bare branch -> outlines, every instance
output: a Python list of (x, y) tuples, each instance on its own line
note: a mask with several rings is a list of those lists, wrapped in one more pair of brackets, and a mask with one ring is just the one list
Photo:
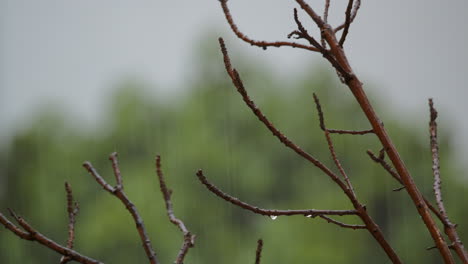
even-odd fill
[(242, 201), (237, 198), (227, 194), (222, 191), (217, 187), (208, 181), (201, 170), (199, 170), (196, 175), (200, 181), (206, 188), (217, 196), (229, 202), (242, 208), (253, 212), (257, 214), (273, 217), (276, 216), (282, 216), (301, 215), (311, 217), (322, 215), (336, 215), (340, 216), (347, 215), (356, 215), (358, 211), (354, 210), (318, 210), (314, 209), (294, 210), (285, 210), (267, 209), (263, 209), (256, 206), (251, 205)]
[(228, 74), (231, 78), (234, 85), (246, 104), (257, 117), (272, 133), (282, 143), (287, 147), (291, 149), (299, 155), (313, 164), (325, 173), (343, 189), (346, 189), (346, 185), (328, 168), (322, 163), (295, 144), (275, 127), (249, 97), (240, 78), (240, 77), (236, 70), (232, 68), (229, 56), (223, 40), (222, 38), (219, 38), (219, 41), (224, 58), (225, 67)]
[[(104, 189), (119, 199), (125, 206), (132, 216), (137, 228), (143, 247), (148, 258), (151, 264), (158, 264), (156, 253), (152, 247), (151, 242), (145, 228), (143, 220), (139, 214), (137, 209), (135, 205), (130, 201), (123, 190), (123, 186), (118, 186), (113, 187), (106, 182), (98, 173), (91, 164), (90, 162), (85, 162), (83, 165), (86, 169)], [(109, 158), (114, 166), (115, 166), (114, 173), (121, 170), (118, 167), (117, 153), (112, 153)]]
[(8, 229), (21, 238), (31, 241), (35, 241), (56, 252), (75, 261), (85, 264), (104, 264), (101, 262), (93, 259), (83, 255), (69, 248), (63, 246), (48, 238), (29, 225), (24, 219), (16, 215), (10, 208), (9, 210), (11, 215), (25, 231), (22, 230), (18, 227), (9, 221), (4, 215), (0, 213), (0, 222)]
[(229, 9), (227, 5), (227, 0), (220, 0), (221, 6), (225, 15), (226, 19), (228, 22), (232, 30), (238, 38), (250, 44), (251, 45), (260, 47), (265, 50), (268, 47), (276, 47), (289, 46), (294, 48), (298, 48), (305, 49), (311, 51), (317, 52), (318, 50), (316, 48), (293, 42), (278, 41), (274, 42), (260, 41), (253, 40), (248, 37), (239, 30), (232, 17)]
[(262, 250), (263, 248), (263, 240), (261, 239), (260, 238), (257, 242), (256, 257), (255, 264), (260, 264)]
[(118, 156), (117, 152), (114, 152), (110, 155), (109, 159), (112, 163), (112, 166), (117, 185), (116, 188), (121, 189), (123, 189), (123, 182), (120, 170), (118, 164), (117, 156)]
[[(68, 227), (68, 234), (67, 247), (71, 249), (74, 247), (75, 229), (76, 215), (78, 214), (79, 210), (79, 206), (77, 202), (74, 202), (71, 186), (68, 182), (65, 182), (65, 186), (67, 202), (67, 211), (69, 220)], [(72, 259), (66, 256), (62, 256), (60, 260), (60, 264), (64, 264), (69, 262)]]
[(354, 230), (359, 229), (364, 229), (368, 228), (364, 225), (356, 225), (346, 224), (339, 221), (333, 219), (324, 215), (322, 215), (318, 216), (326, 220), (328, 223), (332, 223), (341, 227), (345, 228), (349, 228)]
[(354, 0), (349, 0), (348, 3), (348, 5), (345, 13), (345, 17), (344, 28), (343, 32), (339, 41), (339, 44), (342, 48), (346, 38), (346, 37), (349, 31), (349, 28), (352, 22), (351, 17), (352, 16), (351, 11), (353, 6)]
[(452, 247), (456, 252), (459, 257), (464, 263), (468, 263), (468, 254), (465, 249), (456, 231), (456, 225), (451, 222), (449, 218), (442, 198), (440, 169), (439, 150), (437, 135), (437, 123), (436, 121), (438, 114), (434, 107), (433, 100), (429, 98), (430, 118), (429, 126), (430, 138), (430, 142), (432, 158), (432, 168), (434, 177), (434, 181), (433, 188), (436, 199), (436, 204), (442, 217), (445, 228), (445, 232), (449, 237), (452, 242)]
[(175, 217), (173, 210), (171, 199), (172, 190), (168, 189), (167, 187), (161, 167), (161, 159), (159, 155), (156, 158), (156, 170), (160, 186), (161, 192), (165, 201), (166, 208), (169, 220), (181, 230), (184, 236), (184, 240), (175, 262), (175, 264), (183, 264), (184, 259), (189, 249), (190, 248), (194, 247), (195, 239), (195, 235), (192, 235), (190, 231), (186, 227), (183, 221)]

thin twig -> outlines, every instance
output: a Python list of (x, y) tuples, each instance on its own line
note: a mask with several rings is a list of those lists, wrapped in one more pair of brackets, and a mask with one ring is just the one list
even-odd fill
[(452, 247), (456, 252), (459, 257), (464, 263), (468, 263), (468, 255), (456, 231), (456, 225), (451, 222), (449, 218), (442, 198), (441, 183), (440, 169), (439, 148), (437, 134), (437, 123), (436, 121), (438, 114), (434, 107), (433, 100), (429, 98), (430, 118), (429, 126), (430, 138), (430, 142), (432, 158), (432, 168), (434, 177), (434, 181), (433, 188), (436, 199), (436, 204), (442, 217), (445, 228), (445, 232), (449, 237), (452, 242)]
[(383, 156), (385, 152), (383, 151), (380, 152), (380, 156), (378, 158), (371, 150), (367, 150), (367, 152), (366, 152), (373, 161), (379, 164), (395, 179), (401, 184), (403, 184), (403, 182), (397, 172), (384, 160), (384, 156)]
[(161, 159), (159, 155), (156, 158), (156, 170), (160, 186), (160, 189), (164, 199), (166, 207), (167, 214), (171, 222), (175, 225), (183, 232), (184, 240), (176, 259), (175, 264), (183, 264), (184, 259), (189, 249), (190, 248), (194, 247), (195, 239), (195, 235), (192, 235), (190, 231), (186, 227), (183, 221), (175, 217), (172, 205), (171, 198), (172, 190), (168, 189), (167, 187), (161, 167)]
[(260, 264), (261, 260), (261, 255), (263, 247), (263, 240), (261, 239), (260, 238), (257, 242), (256, 257), (255, 264)]
[(356, 215), (358, 211), (354, 210), (318, 210), (314, 209), (294, 210), (284, 210), (268, 209), (264, 209), (254, 206), (242, 201), (237, 198), (225, 193), (218, 188), (210, 182), (208, 180), (200, 169), (196, 174), (201, 183), (210, 191), (217, 196), (225, 200), (226, 201), (257, 214), (268, 216), (284, 216), (301, 215), (311, 217), (322, 215), (335, 215), (339, 216), (348, 215)]
[[(77, 202), (74, 202), (71, 186), (68, 182), (65, 182), (65, 186), (67, 202), (67, 211), (69, 220), (68, 227), (68, 234), (67, 247), (71, 249), (73, 249), (74, 245), (75, 231), (76, 215), (78, 214), (79, 210), (79, 206)], [(70, 262), (71, 258), (66, 256), (62, 256), (60, 260), (60, 264), (64, 264)]]
[(41, 244), (50, 249), (64, 256), (68, 257), (77, 262), (85, 264), (103, 264), (102, 262), (93, 259), (71, 249), (63, 246), (59, 244), (47, 237), (40, 233), (26, 222), (24, 219), (17, 215), (10, 208), (9, 210), (11, 215), (25, 231), (22, 230), (17, 226), (9, 221), (4, 215), (0, 213), (0, 222), (8, 229), (21, 238), (31, 241), (36, 241)]
[(354, 189), (350, 180), (341, 163), (338, 158), (335, 150), (333, 144), (330, 134), (325, 125), (324, 116), (319, 99), (315, 93), (313, 93), (314, 102), (315, 102), (319, 118), (320, 128), (324, 131), (329, 150), (333, 160), (340, 173), (343, 177), (348, 187), (353, 195), (355, 196)]
[[(158, 264), (156, 253), (152, 247), (151, 242), (145, 228), (143, 220), (139, 214), (137, 209), (135, 205), (130, 201), (123, 190), (123, 186), (116, 185), (118, 186), (113, 187), (106, 182), (98, 173), (94, 168), (90, 162), (85, 162), (83, 165), (86, 169), (104, 189), (122, 201), (126, 208), (132, 216), (134, 221), (141, 240), (142, 241), (142, 245), (149, 260), (150, 264)], [(117, 153), (112, 153), (109, 158), (115, 167), (114, 171), (116, 178), (118, 178), (117, 173), (119, 171), (118, 166)]]
[[(351, 14), (351, 18), (350, 23), (353, 23), (356, 17), (361, 5), (361, 0), (356, 0)], [(346, 25), (346, 21), (342, 23), (344, 24), (338, 25), (334, 30), (335, 33), (343, 29), (344, 29), (345, 25)]]
[(342, 48), (346, 38), (346, 37), (349, 31), (350, 26), (352, 22), (351, 18), (352, 14), (351, 13), (354, 1), (355, 0), (349, 0), (348, 3), (348, 5), (345, 13), (345, 17), (344, 28), (343, 32), (339, 41), (339, 44)]
[(304, 49), (315, 52), (319, 52), (316, 48), (293, 42), (278, 41), (274, 42), (260, 41), (253, 40), (248, 37), (239, 30), (232, 17), (229, 9), (227, 5), (227, 0), (220, 0), (221, 6), (225, 15), (226, 19), (228, 22), (232, 30), (236, 35), (240, 39), (254, 46), (262, 47), (260, 48), (265, 49), (268, 47), (276, 47), (289, 46), (295, 48), (299, 48)]
[(334, 224), (344, 228), (349, 228), (354, 230), (359, 229), (364, 229), (368, 228), (364, 225), (358, 225), (346, 224), (331, 218), (323, 215), (318, 216), (324, 219), (329, 223), (333, 223)]

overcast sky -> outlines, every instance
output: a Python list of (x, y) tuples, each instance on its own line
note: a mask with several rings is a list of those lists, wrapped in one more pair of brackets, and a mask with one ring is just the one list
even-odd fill
[[(217, 0), (177, 1), (137, 0), (0, 0), (0, 112), (1, 136), (10, 135), (30, 118), (39, 106), (49, 104), (62, 105), (81, 120), (90, 124), (96, 121), (105, 95), (109, 94), (115, 82), (126, 76), (138, 77), (158, 86), (154, 93), (177, 93), (189, 76), (185, 66), (189, 61), (201, 34), (210, 31), (232, 37), (225, 22)], [(468, 0), (393, 0), (363, 0), (361, 11), (351, 30), (345, 49), (356, 72), (362, 79), (378, 86), (372, 86), (392, 102), (399, 113), (411, 116), (419, 116), (422, 124), (427, 124), (427, 97), (434, 97), (443, 118), (452, 120), (453, 127), (444, 127), (452, 131), (464, 152), (468, 154), (467, 86), (465, 78), (468, 74), (468, 15)], [(292, 12), (295, 1), (249, 0), (229, 0), (231, 9), (238, 26), (249, 36), (266, 40), (281, 40), (293, 29)], [(237, 41), (230, 41), (229, 45), (251, 56), (252, 60), (266, 61), (280, 75), (301, 71), (303, 65), (325, 63), (320, 56), (293, 49), (270, 49), (266, 52)], [(340, 21), (344, 13), (344, 0), (331, 0), (332, 22)], [(323, 1), (309, 0), (311, 5), (321, 9)]]

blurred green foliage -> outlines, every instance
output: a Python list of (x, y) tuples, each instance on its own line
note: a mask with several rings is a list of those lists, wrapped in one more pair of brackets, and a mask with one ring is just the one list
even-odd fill
[[(195, 178), (196, 169), (202, 168), (209, 179), (223, 190), (245, 201), (265, 208), (292, 209), (314, 208), (319, 209), (349, 209), (351, 205), (337, 186), (322, 173), (277, 141), (249, 111), (235, 91), (224, 71), (220, 55), (213, 56), (211, 50), (205, 50), (191, 84), (180, 98), (156, 98), (146, 91), (145, 85), (136, 81), (123, 82), (107, 104), (106, 115), (98, 129), (89, 131), (57, 109), (41, 112), (30, 126), (16, 135), (7, 150), (2, 151), (0, 163), (0, 209), (5, 215), (7, 207), (11, 207), (44, 234), (64, 245), (67, 235), (67, 222), (64, 181), (70, 182), (81, 209), (77, 219), (75, 249), (84, 254), (108, 263), (145, 263), (146, 259), (132, 219), (121, 203), (102, 189), (80, 165), (88, 159), (110, 183), (114, 182), (108, 155), (114, 151), (118, 151), (126, 192), (141, 212), (161, 263), (172, 263), (182, 242), (182, 234), (168, 221), (155, 173), (154, 156), (161, 153), (167, 183), (173, 191), (174, 211), (197, 237), (195, 247), (189, 253), (185, 263), (253, 263), (257, 238), (264, 238), (263, 263), (389, 263), (385, 255), (366, 230), (343, 229), (319, 219), (311, 219), (299, 216), (270, 218), (250, 213), (225, 202), (207, 191)], [(332, 73), (321, 70), (311, 70), (310, 74), (291, 80), (280, 80), (234, 55), (248, 91), (267, 116), (292, 140), (334, 169), (324, 137), (318, 126), (318, 121), (311, 93), (316, 92), (321, 100), (328, 126), (332, 128), (355, 129), (368, 129), (367, 123), (358, 106)], [(437, 250), (425, 251), (433, 243), (405, 191), (391, 192), (400, 186), (364, 153), (368, 149), (378, 152), (380, 146), (373, 135), (355, 136), (333, 136), (337, 151), (354, 184), (357, 194), (381, 227), (392, 245), (407, 263), (441, 263)], [(420, 133), (420, 129), (395, 116), (384, 121), (421, 190), (432, 199), (432, 179), (428, 135)], [(460, 199), (468, 188), (460, 179), (461, 172), (449, 150), (448, 138), (441, 135), (443, 191), (448, 211), (454, 222), (459, 223), (468, 218), (468, 205)], [(2, 227), (0, 231), (0, 263), (58, 263), (59, 255), (37, 244), (21, 240)], [(458, 229), (462, 238), (468, 238), (468, 226), (462, 223)], [(378, 111), (385, 111), (385, 105), (378, 96), (374, 101)], [(339, 218), (349, 223), (359, 223), (355, 217)]]

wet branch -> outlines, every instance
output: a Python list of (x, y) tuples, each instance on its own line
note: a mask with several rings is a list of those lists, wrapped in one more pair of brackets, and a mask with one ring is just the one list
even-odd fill
[(321, 215), (334, 215), (338, 216), (349, 215), (356, 215), (358, 211), (354, 210), (318, 210), (314, 209), (292, 210), (263, 209), (253, 205), (251, 205), (236, 198), (222, 191), (208, 180), (203, 174), (202, 170), (199, 170), (196, 175), (202, 184), (210, 191), (217, 196), (229, 202), (242, 208), (253, 212), (257, 214), (268, 216), (283, 216), (301, 215), (309, 217), (313, 217)]
[(183, 264), (184, 259), (187, 253), (190, 248), (194, 247), (195, 239), (195, 235), (191, 234), (191, 233), (186, 227), (183, 221), (175, 217), (172, 205), (171, 198), (172, 190), (168, 189), (167, 187), (161, 167), (161, 159), (159, 155), (156, 158), (156, 170), (160, 186), (160, 189), (164, 199), (168, 216), (170, 221), (180, 229), (183, 234), (184, 238), (183, 243), (180, 249), (176, 259), (175, 264)]

